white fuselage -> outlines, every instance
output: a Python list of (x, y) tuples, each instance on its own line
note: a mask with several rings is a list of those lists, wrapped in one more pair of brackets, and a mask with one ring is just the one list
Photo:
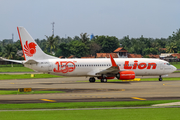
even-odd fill
[[(104, 70), (112, 66), (110, 58), (97, 58), (93, 59), (55, 59), (41, 60), (37, 60), (38, 63), (36, 64), (25, 64), (25, 68), (26, 67), (33, 69), (33, 70), (51, 74), (63, 76), (89, 76), (91, 77), (100, 76), (96, 74), (96, 73)], [(120, 69), (120, 71), (134, 71), (136, 76), (142, 76), (161, 75), (165, 75), (169, 73), (171, 73), (176, 70), (176, 67), (175, 67), (167, 62), (163, 60), (158, 59), (140, 58), (115, 58), (114, 60), (119, 67)]]

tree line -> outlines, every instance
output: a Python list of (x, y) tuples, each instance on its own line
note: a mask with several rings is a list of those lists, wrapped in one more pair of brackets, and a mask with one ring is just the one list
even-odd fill
[[(173, 34), (167, 38), (146, 38), (142, 36), (138, 38), (129, 38), (129, 36), (126, 36), (121, 39), (116, 38), (118, 37), (112, 36), (103, 36), (105, 35), (99, 36), (94, 36), (90, 41), (89, 36), (87, 33), (81, 33), (80, 36), (76, 36), (73, 38), (69, 37), (65, 38), (61, 38), (57, 35), (58, 36), (51, 35), (53, 36), (46, 36), (46, 39), (38, 40), (40, 39), (34, 39), (37, 43), (45, 53), (56, 56), (57, 57), (61, 56), (68, 57), (71, 55), (73, 55), (79, 58), (84, 57), (88, 55), (95, 56), (97, 52), (98, 53), (110, 53), (112, 52), (119, 47), (124, 47), (130, 53), (136, 54), (140, 54), (145, 57), (150, 54), (160, 54), (161, 52), (170, 53), (180, 53), (180, 29), (179, 29), (175, 32), (173, 32)], [(7, 43), (6, 40), (2, 40), (1, 42), (0, 40), (0, 56), (10, 59), (23, 59), (23, 57), (20, 57), (16, 55), (16, 54), (18, 50), (22, 50), (20, 40), (11, 43)], [(160, 47), (161, 48), (166, 48), (166, 50), (161, 51)]]

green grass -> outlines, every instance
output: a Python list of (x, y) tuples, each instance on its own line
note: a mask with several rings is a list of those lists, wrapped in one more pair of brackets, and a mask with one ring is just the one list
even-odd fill
[(173, 66), (174, 66), (178, 69), (180, 69), (180, 64), (173, 64)]
[(33, 70), (25, 67), (0, 67), (0, 72), (33, 72)]
[(77, 120), (75, 119), (80, 120), (179, 120), (180, 118), (179, 116), (180, 110), (179, 108), (150, 108), (148, 109), (119, 109), (99, 110), (79, 110), (59, 111), (8, 111), (0, 112), (0, 119), (3, 120)]
[[(12, 64), (0, 64), (0, 67), (12, 67)], [(13, 67), (24, 67), (23, 64), (13, 64)]]
[[(158, 78), (142, 78), (141, 81), (158, 81)], [(178, 77), (168, 78), (169, 77), (166, 78), (167, 77), (163, 78), (163, 81), (174, 80), (180, 80), (180, 77)]]
[(61, 77), (63, 76), (59, 76), (47, 74), (34, 74), (34, 77), (31, 77), (31, 74), (16, 74), (12, 75), (8, 74), (0, 74), (0, 80), (14, 79), (28, 79), (41, 78), (54, 78)]
[(170, 64), (174, 65), (177, 69), (180, 69), (180, 62), (170, 62)]
[(0, 95), (5, 95), (18, 94), (39, 94), (52, 93), (65, 93), (62, 91), (38, 91), (24, 92), (19, 92), (16, 90), (17, 91), (13, 90), (0, 90)]
[(19, 104), (0, 104), (0, 109), (3, 110), (10, 110), (17, 109), (15, 110), (22, 109), (53, 109), (62, 108), (60, 109), (67, 108), (90, 108), (107, 107), (125, 107), (142, 106), (150, 106), (154, 104), (168, 103), (173, 102), (179, 102), (180, 100), (159, 100), (157, 101), (119, 101), (103, 102), (69, 102), (53, 103), (35, 103)]

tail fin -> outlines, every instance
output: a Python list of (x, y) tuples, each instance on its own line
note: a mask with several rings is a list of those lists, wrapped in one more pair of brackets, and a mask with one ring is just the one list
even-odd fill
[(37, 60), (52, 59), (58, 59), (55, 57), (51, 56), (44, 53), (35, 41), (31, 36), (26, 30), (24, 27), (17, 27), (18, 32), (21, 43), (22, 49), (24, 54), (25, 60)]

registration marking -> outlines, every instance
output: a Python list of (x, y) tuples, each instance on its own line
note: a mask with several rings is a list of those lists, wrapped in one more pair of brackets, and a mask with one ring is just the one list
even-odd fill
[(57, 102), (54, 100), (45, 99), (41, 99), (39, 100), (51, 102)]
[(147, 100), (146, 99), (135, 97), (130, 97), (133, 99), (143, 100)]

